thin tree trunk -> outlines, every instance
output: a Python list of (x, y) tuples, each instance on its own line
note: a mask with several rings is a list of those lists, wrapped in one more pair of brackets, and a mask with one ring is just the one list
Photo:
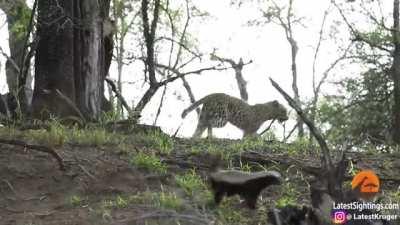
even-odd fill
[(242, 74), (242, 70), (244, 65), (242, 58), (240, 58), (239, 63), (234, 66), (235, 74), (235, 76), (240, 94), (242, 100), (246, 101), (246, 102), (248, 101), (248, 97), (247, 86), (246, 88), (247, 83), (244, 79)]
[(392, 125), (393, 137), (393, 141), (398, 144), (400, 144), (400, 31), (399, 4), (399, 0), (394, 0), (393, 11), (393, 20), (394, 22), (392, 34), (393, 37), (394, 47), (392, 70), (391, 69), (392, 74), (392, 78), (394, 83), (394, 105), (392, 110), (393, 118)]
[[(299, 106), (300, 104), (300, 97), (298, 88), (297, 83), (297, 66), (296, 61), (298, 50), (297, 44), (295, 40), (290, 35), (289, 42), (291, 46), (291, 59), (292, 63), (291, 67), (292, 73), (292, 88), (294, 95), (294, 99)], [(299, 137), (303, 137), (304, 135), (304, 124), (299, 115), (297, 118), (298, 135)]]
[[(7, 21), (9, 36), (8, 41), (9, 43), (10, 55), (6, 62), (6, 79), (9, 90), (14, 96), (18, 96), (18, 84), (19, 80), (20, 70), (19, 66), (23, 64), (24, 49), (25, 43), (25, 38), (24, 38), (26, 34), (25, 30), (17, 29), (18, 27), (22, 27), (28, 29), (29, 20), (26, 19), (27, 12), (31, 11), (24, 0), (19, 0), (15, 1), (0, 1), (0, 9), (5, 13), (7, 17)], [(32, 77), (30, 68), (24, 68), (28, 70), (25, 85), (25, 94), (29, 104), (32, 97)]]
[[(117, 56), (117, 63), (118, 79), (117, 84), (120, 92), (122, 95), (122, 81), (123, 65), (124, 47), (124, 36), (121, 35), (120, 37), (118, 49)], [(117, 109), (120, 113), (120, 115), (123, 115), (123, 109), (122, 104), (120, 101), (118, 105), (117, 104)]]

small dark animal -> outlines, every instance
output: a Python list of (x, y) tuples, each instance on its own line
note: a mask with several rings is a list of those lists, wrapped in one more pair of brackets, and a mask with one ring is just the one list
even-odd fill
[(220, 203), (225, 195), (229, 197), (237, 194), (241, 197), (245, 199), (247, 206), (252, 209), (255, 209), (257, 199), (261, 191), (265, 188), (271, 185), (276, 185), (281, 183), (281, 176), (279, 172), (273, 171), (266, 171), (250, 173), (234, 170), (220, 170), (210, 174), (209, 178), (211, 183), (211, 187), (213, 191), (215, 203), (218, 204)]
[(312, 207), (304, 206), (302, 206), (302, 207), (289, 205), (282, 208), (277, 209), (273, 209), (267, 213), (268, 217), (268, 222), (273, 225), (324, 225), (318, 218), (318, 217)]

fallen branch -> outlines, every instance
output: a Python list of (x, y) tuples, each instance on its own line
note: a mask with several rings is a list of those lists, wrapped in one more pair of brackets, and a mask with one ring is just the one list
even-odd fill
[(27, 143), (23, 141), (18, 140), (14, 140), (0, 139), (0, 143), (5, 144), (11, 145), (24, 147), (24, 149), (28, 149), (35, 150), (41, 152), (47, 153), (54, 157), (57, 160), (59, 167), (60, 170), (65, 171), (65, 167), (62, 159), (56, 152), (55, 150), (46, 146), (38, 145), (32, 145)]
[(81, 112), (73, 102), (70, 98), (63, 94), (59, 89), (55, 89), (56, 94), (72, 109), (74, 110), (77, 115), (81, 118), (84, 124), (86, 123), (86, 120), (84, 116)]
[(304, 123), (309, 127), (310, 133), (314, 136), (318, 143), (320, 147), (322, 152), (321, 159), (321, 174), (318, 176), (316, 176), (319, 181), (323, 181), (323, 186), (327, 185), (327, 193), (334, 199), (339, 200), (343, 198), (342, 186), (344, 174), (347, 167), (347, 161), (343, 152), (342, 159), (335, 165), (333, 165), (331, 157), (329, 148), (323, 137), (321, 132), (319, 130), (303, 111), (299, 105), (297, 105), (296, 101), (289, 96), (275, 81), (270, 78), (272, 84), (283, 96), (287, 101), (292, 108), (296, 111), (298, 115)]
[(332, 160), (331, 160), (329, 147), (328, 146), (323, 137), (320, 131), (316, 128), (314, 124), (307, 116), (301, 108), (301, 107), (297, 105), (296, 101), (289, 96), (274, 80), (270, 78), (270, 80), (272, 84), (283, 96), (291, 107), (296, 111), (299, 116), (304, 122), (309, 127), (310, 131), (316, 139), (319, 144), (323, 154), (322, 157), (322, 167), (328, 169), (326, 170), (331, 171), (333, 168)]
[(321, 169), (310, 160), (301, 160), (291, 157), (286, 154), (278, 155), (268, 154), (260, 152), (253, 151), (249, 151), (236, 156), (235, 157), (235, 161), (249, 164), (270, 165), (283, 165), (288, 167), (293, 165), (297, 167), (308, 174), (316, 176), (319, 175)]

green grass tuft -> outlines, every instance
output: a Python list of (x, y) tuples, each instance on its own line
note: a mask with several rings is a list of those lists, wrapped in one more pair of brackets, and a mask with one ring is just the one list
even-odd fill
[(178, 186), (182, 188), (188, 196), (193, 196), (194, 194), (198, 194), (199, 192), (205, 190), (206, 186), (202, 179), (195, 171), (196, 170), (191, 170), (191, 171), (182, 175), (177, 175), (175, 176), (175, 180)]
[(167, 166), (166, 164), (162, 162), (160, 158), (153, 154), (147, 154), (140, 152), (131, 158), (130, 163), (134, 166), (138, 167), (139, 168), (145, 169), (149, 171), (155, 172), (159, 174), (166, 174), (167, 172)]

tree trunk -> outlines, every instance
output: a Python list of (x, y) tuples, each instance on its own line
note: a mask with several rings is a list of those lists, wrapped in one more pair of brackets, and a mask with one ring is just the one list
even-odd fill
[(38, 5), (38, 31), (39, 41), (36, 53), (35, 64), (35, 84), (32, 105), (33, 116), (39, 118), (47, 118), (51, 115), (63, 117), (72, 115), (77, 116), (75, 111), (72, 109), (55, 94), (56, 90), (60, 90), (64, 95), (72, 101), (85, 117), (93, 119), (97, 119), (102, 109), (104, 93), (104, 79), (106, 75), (107, 64), (105, 61), (105, 49), (103, 28), (103, 24), (107, 18), (110, 0), (39, 0)]
[[(28, 28), (29, 18), (27, 18), (28, 13), (31, 9), (29, 8), (24, 0), (18, 0), (14, 1), (0, 1), (0, 9), (6, 14), (9, 36), (8, 41), (9, 43), (10, 55), (6, 62), (6, 79), (9, 90), (14, 96), (18, 96), (19, 69), (20, 70), (19, 66), (22, 65), (23, 55), (24, 48), (25, 42), (26, 29)], [(28, 69), (26, 81), (25, 86), (25, 94), (29, 104), (32, 97), (32, 77), (31, 72), (29, 68)]]
[(394, 103), (392, 111), (393, 119), (392, 123), (393, 141), (398, 144), (400, 144), (400, 31), (399, 4), (399, 0), (394, 0), (393, 11), (393, 20), (394, 22), (392, 34), (393, 38), (394, 46), (395, 47), (393, 55), (393, 62), (391, 70), (391, 73), (394, 84)]
[[(299, 92), (297, 84), (297, 66), (296, 61), (298, 50), (297, 44), (293, 37), (289, 37), (288, 40), (291, 46), (291, 59), (292, 63), (291, 67), (292, 71), (292, 89), (294, 93), (294, 99), (298, 105), (302, 105), (300, 103), (300, 99)], [(297, 118), (298, 135), (299, 137), (303, 137), (304, 135), (304, 124), (299, 115)]]
[(233, 67), (235, 71), (235, 76), (240, 94), (242, 100), (247, 102), (248, 100), (247, 84), (247, 83), (244, 79), (242, 74), (242, 70), (244, 65), (242, 58), (240, 58), (239, 63), (238, 63)]
[[(125, 39), (125, 35), (121, 34), (119, 40), (118, 39), (119, 43), (117, 53), (117, 65), (118, 79), (117, 83), (118, 85), (118, 89), (122, 95), (122, 78), (124, 62), (123, 63), (125, 48), (124, 43)], [(117, 110), (121, 116), (122, 114), (123, 116), (123, 109), (122, 104), (119, 100), (117, 106)]]

